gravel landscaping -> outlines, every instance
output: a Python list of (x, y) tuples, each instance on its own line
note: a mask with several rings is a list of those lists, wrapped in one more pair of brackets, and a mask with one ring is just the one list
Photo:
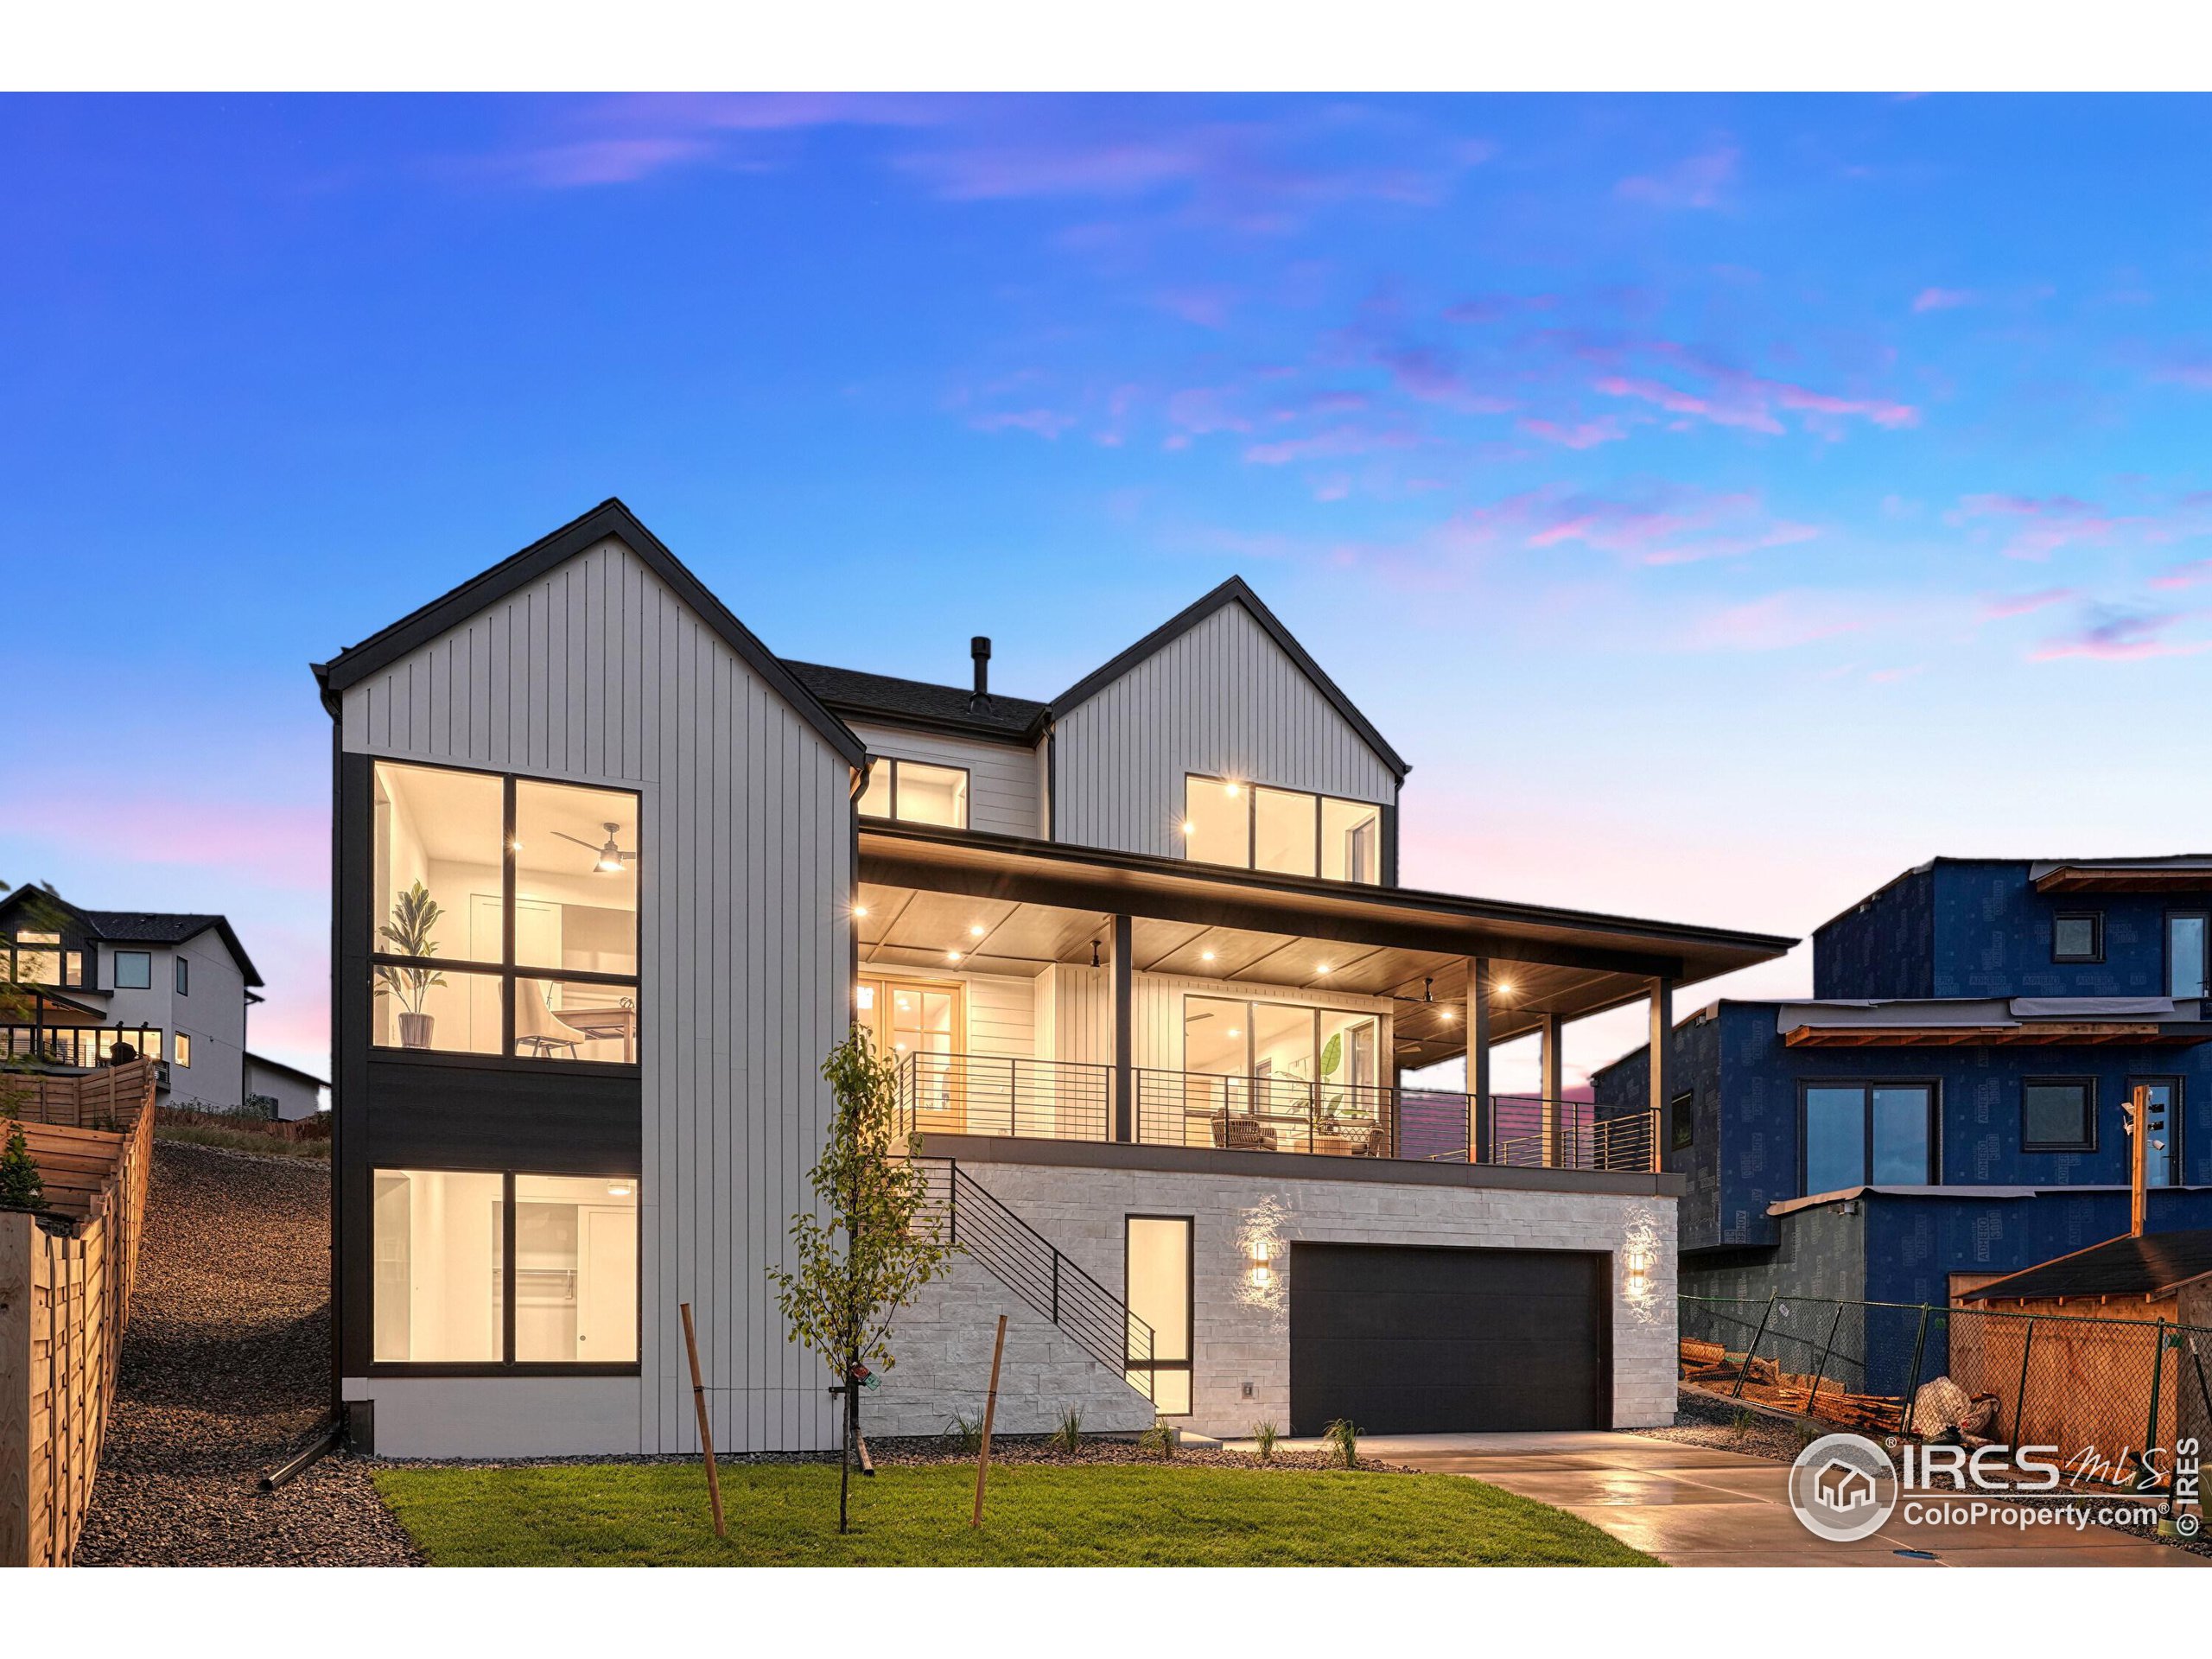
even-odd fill
[(162, 1139), (156, 1146), (149, 1215), (115, 1407), (77, 1560), (79, 1565), (410, 1565), (420, 1559), (358, 1462), (328, 1458), (276, 1493), (260, 1493), (257, 1481), (311, 1435), (326, 1414), (329, 1392), (328, 1166), (308, 1160), (254, 1156)]

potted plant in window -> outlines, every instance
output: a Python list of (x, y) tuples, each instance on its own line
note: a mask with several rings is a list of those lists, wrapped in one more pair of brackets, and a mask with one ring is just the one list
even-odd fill
[[(402, 1007), (397, 1019), (402, 1047), (412, 1049), (429, 1048), (434, 1018), (422, 1011), (428, 989), (446, 984), (442, 974), (428, 967), (378, 964), (376, 995), (392, 995)], [(432, 957), (439, 947), (433, 934), (442, 911), (419, 879), (393, 901), (391, 920), (380, 925), (379, 933), (391, 954), (416, 957)]]

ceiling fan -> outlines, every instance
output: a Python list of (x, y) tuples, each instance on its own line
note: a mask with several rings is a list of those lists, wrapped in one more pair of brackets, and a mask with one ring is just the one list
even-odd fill
[(637, 851), (620, 849), (617, 838), (618, 823), (609, 822), (603, 824), (609, 836), (602, 847), (561, 831), (551, 831), (553, 835), (586, 848), (595, 855), (594, 869), (596, 873), (621, 874), (625, 861), (638, 858)]

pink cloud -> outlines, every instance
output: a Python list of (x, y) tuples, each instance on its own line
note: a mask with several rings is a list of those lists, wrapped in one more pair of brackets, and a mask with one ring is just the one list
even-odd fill
[(1417, 441), (1412, 434), (1398, 429), (1370, 429), (1344, 423), (1323, 431), (1300, 437), (1249, 446), (1242, 454), (1245, 461), (1262, 466), (1277, 466), (1310, 460), (1341, 457), (1412, 447)]
[(1980, 616), (1986, 620), (2002, 620), (2029, 613), (2056, 604), (2073, 601), (2080, 596), (2077, 589), (2068, 588), (2050, 588), (2024, 594), (1984, 596), (1979, 608)]
[(703, 140), (678, 137), (597, 138), (524, 151), (505, 160), (501, 169), (550, 189), (634, 182), (674, 165), (697, 161), (710, 154), (712, 147)]
[(2212, 581), (2212, 559), (2201, 559), (2172, 566), (2151, 579), (2148, 585), (2155, 589), (2168, 590), (2184, 589)]
[(1863, 625), (1858, 620), (1840, 613), (1831, 596), (1784, 592), (1724, 607), (1703, 617), (1692, 628), (1687, 640), (1693, 648), (1759, 652), (1789, 649), (1857, 631)]
[(1721, 363), (1689, 346), (1669, 340), (1641, 340), (1619, 347), (1588, 347), (1582, 354), (1602, 366), (1625, 358), (1656, 358), (1690, 381), (1702, 383), (1694, 390), (1647, 375), (1616, 371), (1601, 375), (1592, 387), (1604, 395), (1637, 399), (1689, 419), (1769, 434), (1785, 430), (1777, 410), (1808, 416), (1805, 424), (1818, 430), (1846, 419), (1859, 418), (1888, 430), (1916, 426), (1920, 414), (1913, 406), (1887, 399), (1846, 397), (1818, 391), (1798, 383), (1764, 377)]
[(1462, 551), (1513, 545), (1540, 550), (1575, 543), (1650, 568), (1740, 556), (1809, 540), (1820, 534), (1815, 526), (1770, 518), (1756, 494), (1715, 494), (1671, 487), (1636, 501), (1549, 491), (1530, 491), (1466, 511), (1443, 525), (1436, 539), (1443, 548)]
[(1625, 424), (1615, 417), (1608, 416), (1592, 421), (1564, 424), (1544, 419), (1523, 419), (1517, 423), (1518, 429), (1530, 436), (1573, 450), (1586, 449), (1627, 437)]
[(2107, 542), (2126, 521), (2089, 503), (2067, 496), (2039, 498), (2003, 493), (1986, 493), (1966, 497), (1961, 504), (1961, 516), (1966, 519), (1993, 519), (2013, 526), (2001, 550), (2009, 558), (2046, 561), (2053, 552), (2069, 545)]
[(1624, 178), (1616, 187), (1616, 194), (1623, 198), (1666, 208), (1716, 209), (1723, 205), (1726, 193), (1735, 180), (1740, 156), (1733, 147), (1722, 147), (1707, 153), (1689, 157), (1659, 173)]
[(1022, 410), (998, 412), (973, 417), (968, 423), (976, 429), (986, 432), (1016, 430), (1027, 432), (1053, 441), (1077, 424), (1076, 416), (1048, 409), (1038, 408)]
[(2134, 613), (2099, 607), (2090, 620), (2075, 631), (2044, 639), (2029, 656), (2031, 661), (2044, 662), (2078, 658), (2107, 661), (2132, 661), (2198, 653), (2212, 648), (2212, 641), (2173, 641), (2163, 638), (2167, 630), (2190, 615), (2186, 612)]
[(1977, 296), (1969, 290), (1930, 286), (1920, 291), (1913, 300), (1911, 308), (1915, 315), (1966, 307), (1975, 302)]
[(326, 888), (329, 875), (329, 828), (327, 810), (251, 802), (206, 802), (54, 781), (31, 791), (18, 791), (0, 825), (10, 836), (68, 848), (73, 855), (105, 857), (120, 862), (246, 872), (258, 884), (309, 892)]
[(1159, 308), (1186, 321), (1209, 328), (1220, 328), (1227, 321), (1236, 297), (1230, 289), (1216, 287), (1170, 289), (1154, 296)]

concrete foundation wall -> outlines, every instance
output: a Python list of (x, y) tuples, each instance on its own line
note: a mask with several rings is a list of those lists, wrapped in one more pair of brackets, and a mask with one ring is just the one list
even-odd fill
[[(1181, 1424), (1206, 1434), (1245, 1436), (1260, 1420), (1289, 1425), (1289, 1243), (1298, 1241), (1605, 1252), (1613, 1261), (1613, 1427), (1648, 1427), (1673, 1421), (1675, 1389), (1675, 1199), (1664, 1197), (1523, 1190), (981, 1162), (963, 1158), (960, 1167), (1113, 1293), (1122, 1294), (1124, 1224), (1128, 1215), (1192, 1217), (1195, 1294), (1193, 1411)], [(969, 1262), (893, 1336), (899, 1365), (864, 1408), (879, 1433), (941, 1431), (955, 1404), (965, 1414), (980, 1405), (996, 1313), (1020, 1304)], [(1087, 1427), (1107, 1428), (1111, 1389), (1098, 1391), (1027, 1325), (1027, 1309), (1009, 1321), (1007, 1373), (1002, 1377), (999, 1426), (1016, 1433), (1009, 1406), (1050, 1429), (1063, 1403), (1077, 1403)], [(1266, 1287), (1250, 1284), (1250, 1245), (1255, 1236), (1268, 1238), (1274, 1268)], [(1650, 1266), (1640, 1287), (1628, 1284), (1625, 1260), (1631, 1248), (1648, 1255)], [(1017, 1331), (1039, 1378), (1033, 1385), (1013, 1363)], [(880, 1427), (887, 1409), (893, 1422), (918, 1424), (913, 1431)]]

